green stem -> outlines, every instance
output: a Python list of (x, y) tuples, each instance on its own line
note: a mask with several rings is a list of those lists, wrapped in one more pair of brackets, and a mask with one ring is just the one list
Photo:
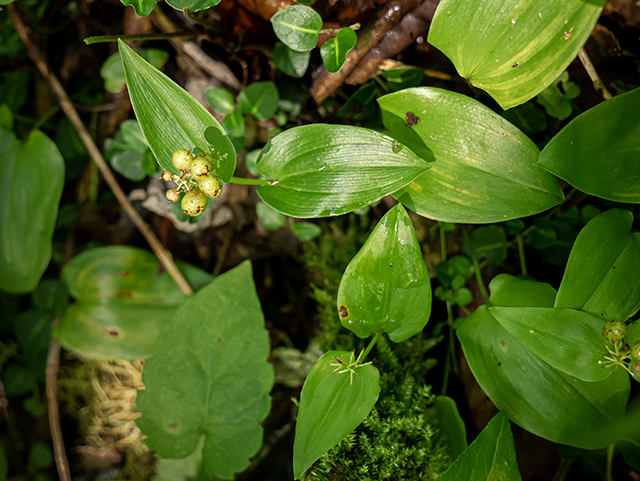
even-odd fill
[(487, 307), (491, 305), (489, 301), (489, 297), (483, 282), (480, 269), (473, 244), (466, 229), (463, 225), (462, 230), (466, 242), (467, 242), (469, 246), (469, 251), (471, 255), (474, 268), (474, 272), (479, 289)]
[(178, 32), (158, 34), (145, 34), (123, 35), (99, 36), (87, 37), (84, 41), (86, 45), (91, 45), (97, 43), (115, 42), (119, 39), (125, 41), (148, 40), (160, 40), (179, 37), (188, 37), (197, 36), (199, 32), (193, 31), (184, 31), (182, 32)]
[(526, 276), (527, 274), (526, 257), (525, 258), (524, 244), (523, 239), (521, 235), (516, 236), (516, 241), (518, 246), (518, 250), (520, 261), (522, 275)]
[(446, 239), (446, 233), (442, 227), (442, 223), (438, 222), (439, 229), (440, 235), (441, 249), (441, 253), (442, 261), (446, 261), (447, 260)]
[(607, 448), (607, 464), (606, 469), (607, 481), (613, 481), (612, 472), (612, 464), (614, 455), (615, 443), (610, 445)]
[(373, 338), (365, 350), (362, 356), (362, 360), (364, 361), (376, 343), (382, 331), (382, 329), (378, 330)]
[(271, 181), (266, 180), (262, 179), (252, 179), (246, 178), (232, 177), (229, 182), (230, 183), (244, 185), (270, 185)]

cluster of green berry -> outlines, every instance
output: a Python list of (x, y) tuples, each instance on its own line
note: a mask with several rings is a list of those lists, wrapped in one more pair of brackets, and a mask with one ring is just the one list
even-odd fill
[(195, 156), (188, 149), (177, 149), (172, 156), (172, 163), (179, 170), (180, 176), (167, 171), (163, 171), (162, 180), (175, 182), (177, 187), (166, 191), (166, 198), (171, 202), (180, 202), (180, 194), (184, 192), (181, 203), (181, 207), (184, 213), (189, 216), (197, 216), (203, 213), (207, 206), (208, 198), (218, 197), (222, 191), (222, 184), (219, 178), (212, 173), (215, 166), (215, 159), (210, 153), (202, 153)]
[[(603, 325), (602, 334), (607, 342), (607, 349), (612, 357), (605, 356), (606, 362), (600, 361), (599, 363), (607, 367), (614, 366), (623, 366), (632, 376), (640, 372), (640, 340), (635, 342), (630, 349), (623, 340), (627, 332), (625, 323), (617, 320), (612, 320)], [(630, 369), (631, 361), (633, 361), (632, 369)], [(610, 343), (614, 348), (609, 347)]]

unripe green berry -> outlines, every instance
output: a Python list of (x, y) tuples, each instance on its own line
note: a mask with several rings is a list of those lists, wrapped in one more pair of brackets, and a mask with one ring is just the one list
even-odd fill
[(218, 197), (222, 191), (222, 184), (218, 177), (211, 175), (206, 175), (206, 176), (198, 178), (197, 183), (199, 188), (207, 197), (212, 198)]
[(191, 174), (194, 178), (198, 179), (206, 176), (212, 172), (215, 166), (215, 161), (214, 157), (210, 154), (206, 153), (201, 153), (196, 156), (193, 161), (191, 165)]
[(208, 199), (200, 190), (194, 189), (186, 194), (183, 198), (181, 204), (182, 209), (185, 214), (192, 217), (198, 216), (204, 212), (207, 206)]
[(171, 202), (178, 202), (180, 199), (180, 195), (178, 190), (176, 189), (168, 189), (165, 194), (167, 199)]
[(161, 178), (165, 181), (169, 182), (169, 181), (173, 180), (173, 174), (170, 172), (166, 170), (162, 172)]
[(640, 341), (636, 341), (634, 345), (631, 348), (630, 352), (630, 356), (636, 363), (640, 363)]
[(185, 149), (178, 149), (173, 153), (172, 158), (172, 162), (175, 167), (179, 170), (184, 172), (189, 170), (194, 159), (192, 154), (189, 150)]
[(615, 345), (620, 340), (626, 335), (626, 327), (624, 323), (620, 321), (616, 320), (611, 320), (604, 325), (602, 330), (602, 334), (606, 340)]

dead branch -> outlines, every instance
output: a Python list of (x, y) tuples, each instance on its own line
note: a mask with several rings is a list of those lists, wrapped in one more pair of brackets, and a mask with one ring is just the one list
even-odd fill
[(22, 40), (27, 47), (31, 59), (35, 64), (53, 92), (63, 110), (76, 129), (90, 156), (98, 168), (123, 209), (129, 216), (148, 243), (164, 267), (185, 294), (191, 294), (193, 291), (173, 260), (171, 254), (167, 251), (151, 229), (132, 206), (107, 163), (83, 123), (63, 87), (48, 65), (43, 54), (37, 45), (32, 39), (33, 32), (27, 27), (18, 14), (13, 3), (6, 7), (12, 21)]
[(592, 81), (593, 84), (596, 91), (601, 94), (604, 99), (608, 100), (612, 98), (612, 96), (600, 78), (584, 47), (578, 53), (579, 58)]

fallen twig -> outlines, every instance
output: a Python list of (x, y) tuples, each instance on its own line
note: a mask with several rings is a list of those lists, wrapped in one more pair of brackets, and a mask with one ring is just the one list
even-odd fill
[(27, 47), (30, 57), (51, 88), (61, 107), (77, 131), (91, 158), (95, 163), (120, 204), (144, 237), (164, 267), (185, 294), (191, 294), (193, 291), (173, 260), (171, 254), (167, 251), (151, 229), (133, 207), (118, 182), (83, 123), (64, 89), (57, 78), (50, 69), (43, 54), (31, 38), (32, 32), (30, 28), (25, 25), (15, 8), (14, 4), (10, 3), (6, 8), (11, 19), (22, 40)]
[(604, 99), (608, 100), (612, 98), (612, 96), (600, 78), (584, 47), (579, 51), (578, 55), (593, 84), (596, 91), (601, 94)]

